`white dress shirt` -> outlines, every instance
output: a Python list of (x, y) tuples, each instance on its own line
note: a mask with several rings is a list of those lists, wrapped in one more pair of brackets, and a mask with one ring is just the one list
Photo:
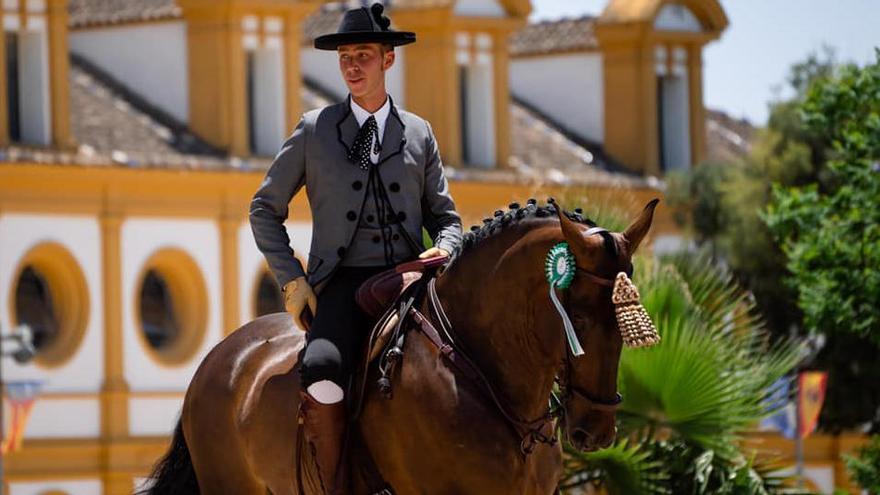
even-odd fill
[[(357, 120), (359, 127), (363, 126), (370, 115), (374, 115), (377, 123), (379, 140), (381, 146), (383, 138), (385, 126), (387, 118), (390, 112), (390, 98), (386, 95), (385, 103), (377, 111), (372, 114), (356, 103), (353, 98), (350, 99), (351, 103), (351, 108)], [(371, 138), (370, 157), (373, 164), (378, 163), (379, 154), (374, 152), (374, 146), (375, 136)]]

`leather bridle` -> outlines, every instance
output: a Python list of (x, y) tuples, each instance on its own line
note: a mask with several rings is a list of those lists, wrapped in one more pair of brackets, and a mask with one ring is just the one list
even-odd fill
[[(607, 412), (615, 412), (620, 406), (623, 401), (621, 394), (615, 392), (615, 397), (607, 400), (594, 397), (590, 394), (583, 391), (571, 383), (571, 377), (573, 366), (571, 353), (566, 351), (563, 363), (563, 375), (556, 378), (562, 393), (561, 401), (563, 406), (574, 396), (587, 403), (589, 409)], [(614, 288), (614, 280), (599, 276), (575, 263), (576, 273), (588, 280), (599, 285)], [(592, 227), (583, 233), (584, 237), (608, 232), (608, 230), (600, 227)]]
[[(453, 353), (463, 362), (459, 366), (470, 368), (469, 372), (482, 384), (487, 394), (505, 419), (521, 439), (520, 447), (523, 454), (530, 454), (538, 443), (555, 444), (557, 440), (553, 420), (564, 415), (567, 403), (574, 397), (586, 402), (589, 409), (606, 412), (615, 412), (623, 401), (621, 394), (617, 393), (613, 399), (607, 400), (596, 398), (571, 384), (572, 364), (572, 354), (566, 351), (562, 366), (564, 372), (561, 378), (557, 372), (556, 380), (562, 393), (560, 398), (555, 398), (561, 407), (554, 408), (552, 404), (542, 416), (533, 420), (523, 420), (513, 413), (497, 393), (489, 380), (473, 360), (468, 357), (461, 347), (460, 341), (455, 335), (450, 321), (436, 292), (436, 278), (431, 277), (427, 285), (428, 308), (431, 312), (432, 320), (436, 321), (447, 342), (447, 353)], [(586, 269), (576, 265), (576, 273), (593, 282), (603, 286), (614, 287), (614, 281), (597, 275)], [(422, 327), (432, 333), (437, 332), (436, 327), (422, 315), (417, 315), (421, 320)], [(593, 227), (586, 231), (585, 236), (607, 232), (605, 228)]]

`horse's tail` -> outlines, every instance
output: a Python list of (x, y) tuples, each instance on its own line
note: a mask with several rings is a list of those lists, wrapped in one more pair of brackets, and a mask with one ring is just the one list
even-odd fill
[(137, 493), (137, 495), (198, 495), (200, 491), (196, 476), (182, 427), (182, 420), (179, 419), (173, 434), (170, 447), (166, 454), (157, 462), (150, 475), (145, 488)]

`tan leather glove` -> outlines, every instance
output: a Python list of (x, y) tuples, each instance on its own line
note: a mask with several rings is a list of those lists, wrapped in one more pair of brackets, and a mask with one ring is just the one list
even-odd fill
[(418, 257), (420, 259), (424, 259), (439, 256), (449, 256), (449, 253), (445, 250), (435, 246), (428, 249), (421, 253)]
[(303, 318), (305, 308), (307, 304), (313, 317), (316, 311), (316, 296), (312, 288), (307, 282), (305, 277), (298, 277), (285, 285), (282, 289), (286, 311), (292, 315), (296, 324), (303, 330), (308, 331), (307, 323)]

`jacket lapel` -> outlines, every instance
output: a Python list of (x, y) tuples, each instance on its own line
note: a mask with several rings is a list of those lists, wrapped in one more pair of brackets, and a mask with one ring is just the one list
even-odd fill
[(398, 113), (397, 107), (391, 99), (390, 111), (386, 121), (382, 143), (382, 147), (377, 164), (381, 164), (393, 156), (402, 152), (406, 141), (404, 136), (405, 126)]
[(353, 144), (359, 129), (356, 117), (351, 109), (350, 100), (351, 96), (349, 95), (344, 104), (344, 108), (340, 120), (336, 123), (338, 140), (345, 150), (347, 156)]

